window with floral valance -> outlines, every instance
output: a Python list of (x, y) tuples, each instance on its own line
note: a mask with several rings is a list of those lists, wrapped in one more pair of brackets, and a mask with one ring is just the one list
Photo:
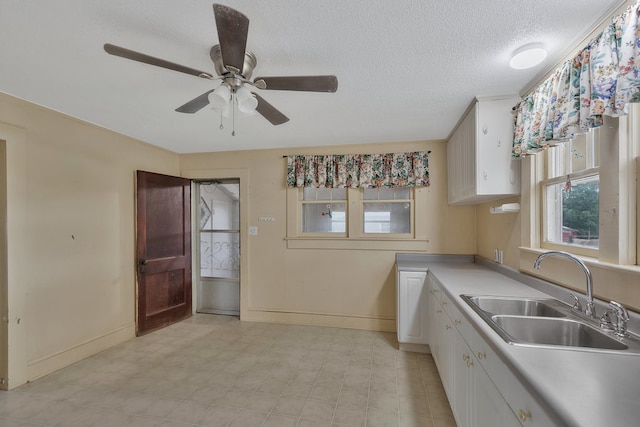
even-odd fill
[(515, 128), (512, 155), (516, 157), (522, 157), (543, 149), (554, 141), (563, 141), (602, 125), (604, 115), (615, 117), (627, 115), (628, 103), (640, 102), (640, 0), (627, 9), (624, 14), (614, 17), (604, 31), (593, 39), (574, 57), (567, 61), (539, 86), (533, 91), (525, 96), (515, 109)]
[(410, 152), (407, 153), (326, 155), (299, 155), (287, 157), (287, 187), (344, 188), (387, 188), (429, 186), (428, 152)]

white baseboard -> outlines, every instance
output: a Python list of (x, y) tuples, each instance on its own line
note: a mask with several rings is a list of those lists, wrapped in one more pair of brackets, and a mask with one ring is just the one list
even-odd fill
[(275, 311), (254, 309), (250, 309), (241, 314), (241, 320), (246, 321), (273, 323), (292, 324), (322, 326), (388, 332), (396, 332), (396, 318), (382, 318), (358, 316), (351, 316), (327, 314)]
[(399, 349), (402, 351), (410, 352), (425, 353), (431, 353), (430, 350), (429, 345), (425, 344), (402, 343), (401, 343), (399, 345)]
[[(135, 322), (103, 335), (92, 339), (68, 349), (57, 353), (39, 358), (28, 362), (27, 370), (28, 374), (28, 381), (32, 381), (36, 379), (77, 362), (135, 337)], [(17, 387), (22, 384), (12, 384), (11, 388)]]

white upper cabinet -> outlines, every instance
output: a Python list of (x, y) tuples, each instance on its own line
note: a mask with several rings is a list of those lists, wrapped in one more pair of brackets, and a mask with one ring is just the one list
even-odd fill
[(514, 124), (512, 109), (519, 101), (519, 97), (507, 97), (503, 98), (484, 98), (474, 100), (448, 141), (447, 148), (448, 170), (448, 204), (470, 205), (520, 194), (520, 162), (511, 158)]

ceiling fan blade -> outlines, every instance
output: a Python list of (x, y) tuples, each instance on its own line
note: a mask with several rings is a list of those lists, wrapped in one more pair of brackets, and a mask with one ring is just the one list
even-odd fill
[(213, 76), (209, 73), (181, 65), (128, 49), (108, 43), (104, 45), (104, 50), (109, 54), (144, 63), (172, 70), (208, 79), (213, 79)]
[(237, 73), (242, 73), (245, 57), (245, 53), (248, 34), (249, 20), (245, 15), (229, 7), (214, 3), (213, 7), (218, 35), (219, 43), (224, 66), (231, 71), (230, 66), (237, 70)]
[(261, 80), (265, 82), (265, 90), (283, 90), (300, 91), (323, 92), (336, 92), (338, 85), (337, 77), (330, 75), (321, 75), (319, 76), (296, 76), (274, 77), (260, 77), (255, 79), (254, 82), (256, 83)]
[(255, 110), (274, 125), (279, 125), (287, 122), (290, 119), (287, 117), (274, 107), (257, 94), (252, 92), (258, 101), (258, 105)]
[(193, 114), (200, 110), (209, 104), (208, 95), (214, 90), (210, 90), (179, 107), (175, 110), (176, 112), (187, 113)]

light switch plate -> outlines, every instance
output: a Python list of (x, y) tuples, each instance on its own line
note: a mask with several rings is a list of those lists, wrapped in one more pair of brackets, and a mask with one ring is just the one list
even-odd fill
[(257, 236), (258, 234), (258, 227), (254, 226), (250, 226), (248, 229), (248, 234), (252, 236)]

